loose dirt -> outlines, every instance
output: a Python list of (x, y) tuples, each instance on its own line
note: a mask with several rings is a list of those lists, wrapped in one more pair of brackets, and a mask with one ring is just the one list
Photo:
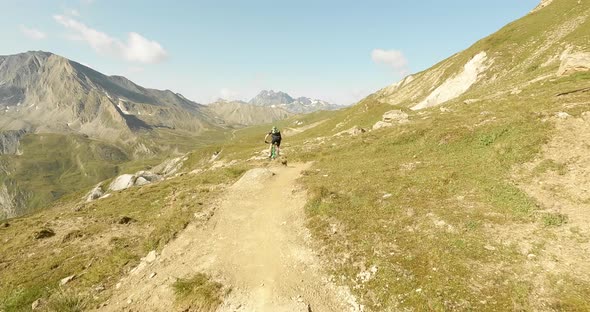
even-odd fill
[(167, 245), (155, 259), (148, 257), (121, 281), (117, 291), (101, 310), (106, 311), (174, 311), (174, 295), (171, 285), (179, 278), (186, 278), (198, 273), (208, 273), (231, 290), (217, 311), (362, 311), (346, 288), (334, 285), (322, 270), (318, 256), (314, 253), (309, 233), (304, 224), (304, 206), (306, 202), (306, 193), (295, 183), (302, 171), (308, 168), (310, 164), (298, 164), (287, 167), (260, 168), (249, 171), (220, 198), (212, 218), (203, 225), (192, 224), (176, 239)]

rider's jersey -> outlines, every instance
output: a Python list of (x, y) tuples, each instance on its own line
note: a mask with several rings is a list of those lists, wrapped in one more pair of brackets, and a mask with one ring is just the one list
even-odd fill
[(281, 139), (281, 135), (280, 131), (277, 131), (273, 133), (272, 130), (271, 132), (267, 133), (272, 136), (273, 139)]

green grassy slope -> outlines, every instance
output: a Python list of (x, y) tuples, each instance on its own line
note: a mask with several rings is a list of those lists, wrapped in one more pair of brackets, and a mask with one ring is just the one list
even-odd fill
[[(29, 311), (33, 300), (42, 299), (42, 308), (52, 311), (63, 311), (72, 305), (79, 306), (72, 311), (85, 311), (99, 304), (109, 297), (118, 279), (136, 265), (140, 258), (152, 250), (159, 250), (190, 222), (198, 222), (197, 214), (210, 207), (210, 202), (223, 188), (223, 184), (232, 183), (246, 168), (229, 168), (215, 170), (199, 175), (189, 175), (140, 188), (135, 188), (114, 194), (108, 198), (86, 204), (79, 200), (83, 193), (72, 194), (57, 202), (53, 208), (47, 209), (30, 216), (9, 220), (0, 227), (0, 306), (0, 311)], [(51, 229), (56, 235), (43, 239), (34, 239), (35, 233), (43, 229)], [(60, 287), (60, 280), (74, 274), (74, 280), (65, 287)], [(131, 218), (123, 224), (123, 217)]]
[[(368, 311), (589, 311), (590, 282), (584, 274), (577, 275), (544, 269), (543, 262), (555, 260), (542, 258), (547, 246), (555, 245), (564, 234), (572, 246), (587, 244), (590, 237), (566, 225), (567, 216), (548, 214), (539, 202), (525, 193), (515, 181), (515, 168), (540, 156), (543, 146), (557, 133), (552, 121), (558, 112), (566, 112), (574, 118), (590, 110), (590, 92), (577, 92), (563, 97), (557, 94), (587, 88), (590, 84), (590, 74), (586, 72), (560, 77), (554, 75), (559, 65), (557, 61), (546, 62), (569, 43), (588, 50), (589, 27), (562, 27), (588, 13), (588, 3), (579, 4), (573, 0), (556, 0), (549, 7), (513, 23), (461, 53), (420, 74), (403, 92), (374, 94), (348, 109), (293, 117), (276, 123), (281, 129), (296, 128), (295, 122), (316, 126), (298, 134), (284, 135), (284, 153), (289, 161), (314, 161), (313, 168), (305, 172), (302, 180), (310, 196), (306, 209), (309, 227), (319, 246), (326, 267), (339, 283), (349, 286)], [(216, 184), (233, 182), (248, 166), (261, 165), (256, 161), (200, 175), (188, 175), (144, 188), (133, 189), (76, 209), (81, 194), (65, 198), (53, 209), (12, 221), (9, 227), (0, 229), (1, 237), (9, 239), (0, 248), (0, 310), (18, 311), (27, 309), (37, 297), (59, 300), (57, 284), (60, 277), (84, 273), (67, 288), (74, 292), (93, 296), (97, 285), (105, 285), (107, 289), (93, 304), (105, 300), (114, 281), (150, 249), (160, 247), (188, 222), (192, 213), (200, 211), (199, 201), (215, 197)], [(439, 82), (459, 71), (468, 59), (483, 50), (489, 51), (495, 62), (482, 80), (461, 97), (444, 104), (445, 110), (434, 108), (417, 111), (409, 111), (411, 93), (426, 95), (428, 79), (440, 76)], [(184, 169), (188, 172), (205, 164), (213, 151), (221, 151), (220, 161), (246, 160), (267, 147), (262, 140), (270, 125), (262, 125), (224, 134), (226, 141), (213, 141), (190, 154)], [(400, 109), (409, 113), (409, 123), (353, 136), (333, 136), (356, 125), (368, 130), (387, 110)], [(32, 230), (46, 226), (55, 227), (59, 233), (54, 240), (36, 241), (30, 238)], [(75, 248), (102, 235), (108, 238), (80, 255)], [(139, 220), (128, 228), (113, 225), (122, 214)], [(544, 162), (535, 171), (568, 170), (566, 165)], [(64, 240), (71, 229), (85, 228), (82, 238)], [(534, 234), (515, 243), (510, 237), (521, 238), (524, 230)], [(64, 260), (58, 263), (46, 262), (48, 255)], [(520, 243), (530, 244), (529, 253), (520, 251)], [(182, 198), (181, 202), (170, 200), (173, 193)], [(467, 104), (462, 101), (478, 97), (478, 102)], [(41, 253), (27, 258), (26, 254), (39, 249)], [(81, 216), (83, 223), (70, 225)], [(553, 76), (534, 81), (548, 73)], [(516, 87), (520, 92), (508, 92)]]

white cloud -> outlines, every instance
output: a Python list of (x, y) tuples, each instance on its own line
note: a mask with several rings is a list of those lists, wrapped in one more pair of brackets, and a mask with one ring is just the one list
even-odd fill
[(167, 57), (167, 53), (163, 47), (157, 42), (145, 38), (139, 34), (134, 32), (129, 33), (127, 42), (124, 42), (107, 34), (91, 28), (80, 22), (70, 17), (62, 15), (55, 15), (54, 18), (57, 22), (73, 32), (73, 34), (67, 37), (71, 40), (82, 41), (88, 43), (94, 50), (100, 54), (109, 55), (121, 58), (131, 62), (146, 63), (157, 63), (162, 61)]
[(38, 40), (44, 39), (48, 36), (45, 33), (39, 30), (34, 28), (30, 28), (23, 25), (21, 25), (20, 28), (21, 32), (26, 36), (31, 39)]
[(397, 73), (401, 75), (406, 75), (408, 72), (408, 61), (402, 52), (398, 50), (392, 50), (374, 49), (371, 54), (372, 60), (376, 63), (385, 65), (393, 69)]

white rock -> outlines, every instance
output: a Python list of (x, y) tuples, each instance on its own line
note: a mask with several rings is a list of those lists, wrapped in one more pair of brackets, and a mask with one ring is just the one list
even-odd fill
[(559, 118), (562, 119), (566, 119), (572, 116), (565, 112), (559, 112), (555, 115)]
[(125, 174), (118, 177), (110, 184), (109, 189), (110, 190), (114, 191), (118, 191), (126, 189), (134, 185), (135, 179), (135, 175), (129, 174)]
[(138, 186), (142, 186), (152, 183), (143, 177), (138, 177), (135, 182), (135, 185)]
[(391, 123), (380, 121), (379, 121), (373, 125), (372, 129), (375, 130), (383, 128), (391, 127), (394, 125)]
[(489, 251), (495, 251), (496, 249), (496, 248), (490, 245), (485, 245), (484, 248), (485, 249)]
[(393, 196), (392, 194), (388, 193), (386, 195), (385, 193), (382, 197), (383, 199), (387, 199)]
[(394, 122), (403, 123), (407, 123), (408, 121), (408, 114), (400, 110), (392, 110), (387, 112), (383, 115), (382, 120), (385, 122), (393, 123)]
[(101, 198), (104, 194), (104, 192), (102, 188), (102, 183), (100, 183), (91, 190), (87, 195), (86, 201), (88, 202)]
[(69, 276), (60, 280), (60, 285), (62, 285), (62, 286), (68, 283), (74, 279), (75, 277), (75, 275), (70, 275), (72, 276)]
[(448, 101), (454, 99), (464, 93), (481, 78), (482, 74), (488, 69), (492, 62), (488, 60), (486, 52), (482, 51), (464, 65), (463, 71), (448, 79), (440, 85), (429, 95), (421, 102), (411, 108), (413, 110), (417, 110), (438, 105)]
[(151, 263), (155, 261), (157, 257), (157, 254), (155, 250), (153, 250), (148, 253), (148, 254), (144, 259), (147, 263)]
[(575, 72), (590, 71), (590, 53), (586, 52), (579, 52), (575, 53), (570, 54), (566, 53), (561, 57), (562, 62), (558, 71), (558, 75), (569, 75), (575, 73)]
[(31, 306), (31, 309), (34, 310), (38, 308), (41, 302), (41, 299), (38, 299), (34, 301)]

